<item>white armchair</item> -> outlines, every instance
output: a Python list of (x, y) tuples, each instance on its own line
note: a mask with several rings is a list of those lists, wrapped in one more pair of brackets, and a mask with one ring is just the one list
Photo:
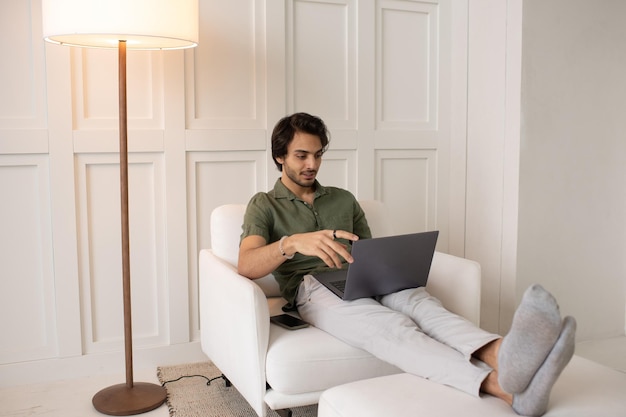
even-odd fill
[[(211, 249), (201, 249), (199, 256), (199, 270), (201, 346), (204, 352), (249, 403), (259, 416), (265, 417), (268, 406), (283, 416), (290, 416), (289, 408), (317, 403), (322, 392), (331, 387), (358, 380), (399, 373), (399, 369), (374, 357), (368, 353), (345, 344), (332, 336), (314, 327), (290, 331), (270, 323), (269, 317), (280, 313), (285, 301), (280, 297), (278, 286), (271, 275), (254, 281), (237, 274), (238, 245), (246, 205), (224, 205), (215, 209), (211, 216)], [(480, 307), (480, 267), (476, 262), (438, 252), (434, 256), (427, 288), (431, 294), (439, 298), (448, 309), (478, 324)], [(377, 201), (361, 201), (374, 236), (390, 235), (384, 206)]]

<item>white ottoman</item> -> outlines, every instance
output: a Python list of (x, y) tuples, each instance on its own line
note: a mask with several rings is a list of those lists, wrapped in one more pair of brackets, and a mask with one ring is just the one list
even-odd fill
[[(404, 373), (354, 382), (329, 389), (322, 394), (319, 402), (318, 417), (384, 417), (388, 416), (401, 417), (441, 417), (460, 416), (467, 417), (518, 416), (504, 401), (488, 395), (477, 398), (450, 387), (445, 386), (408, 374)], [(626, 417), (626, 374), (577, 356), (575, 355), (553, 388), (548, 410), (544, 417)]]

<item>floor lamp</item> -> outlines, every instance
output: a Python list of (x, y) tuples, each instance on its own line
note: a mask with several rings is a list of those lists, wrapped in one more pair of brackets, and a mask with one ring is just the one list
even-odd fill
[(43, 34), (46, 41), (69, 46), (99, 48), (117, 48), (119, 60), (119, 136), (122, 249), (122, 274), (126, 383), (111, 386), (100, 391), (93, 397), (92, 403), (99, 412), (110, 415), (132, 415), (150, 411), (162, 405), (166, 398), (165, 389), (159, 385), (148, 383), (135, 383), (133, 379), (129, 236), (127, 123), (126, 86), (126, 49), (154, 50), (194, 48), (198, 41), (198, 0), (42, 0), (42, 12)]

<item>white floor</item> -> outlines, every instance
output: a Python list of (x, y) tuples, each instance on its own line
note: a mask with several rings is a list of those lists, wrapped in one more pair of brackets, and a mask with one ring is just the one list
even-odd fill
[[(125, 383), (125, 375), (121, 374), (62, 381), (49, 383), (0, 388), (0, 417), (33, 417), (37, 416), (56, 417), (77, 417), (104, 416), (95, 410), (91, 402), (94, 395), (102, 389), (118, 384)], [(156, 374), (156, 369), (148, 370), (134, 370), (134, 381), (159, 384)], [(162, 406), (152, 411), (142, 414), (147, 417), (169, 417), (167, 405), (163, 404)]]
[[(122, 374), (87, 378), (49, 383), (0, 388), (0, 416), (7, 417), (28, 417), (35, 416), (58, 417), (80, 417), (103, 416), (92, 407), (91, 400), (93, 395), (102, 389), (112, 385), (124, 383), (126, 377)], [(576, 354), (622, 371), (626, 373), (626, 336), (598, 341), (577, 343)], [(150, 382), (158, 384), (156, 369), (134, 370), (134, 380), (140, 382)], [(169, 413), (165, 404), (155, 410), (141, 415), (148, 417), (168, 417)]]

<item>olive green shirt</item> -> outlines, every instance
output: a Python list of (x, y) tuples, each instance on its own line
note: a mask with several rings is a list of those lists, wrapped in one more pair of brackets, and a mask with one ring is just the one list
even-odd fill
[[(252, 197), (247, 207), (242, 228), (241, 239), (253, 235), (262, 236), (268, 244), (279, 240), (284, 236), (321, 230), (344, 230), (357, 235), (362, 239), (372, 237), (364, 212), (354, 197), (349, 191), (334, 187), (323, 187), (316, 180), (313, 206), (296, 197), (278, 178), (272, 191), (258, 193)], [(304, 275), (329, 268), (320, 258), (296, 253), (293, 259), (285, 261), (272, 273), (279, 284), (282, 296), (288, 301), (287, 309), (295, 308), (295, 300), (298, 287)], [(351, 241), (338, 239), (343, 243), (351, 250)]]

